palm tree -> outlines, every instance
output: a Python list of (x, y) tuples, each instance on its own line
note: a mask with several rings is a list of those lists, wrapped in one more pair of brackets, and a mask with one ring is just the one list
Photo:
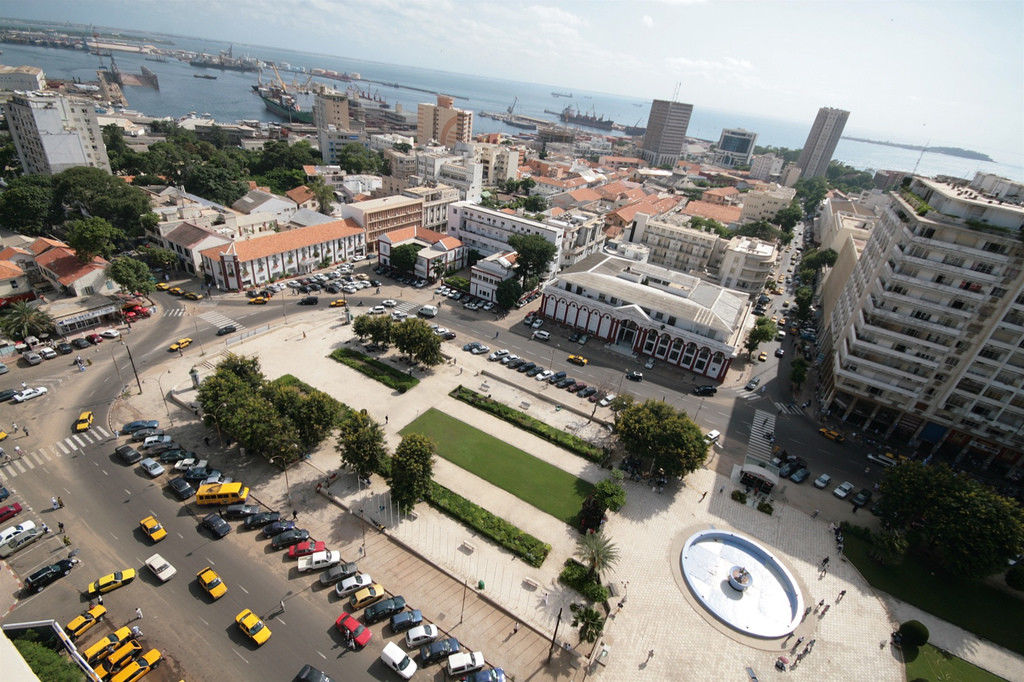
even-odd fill
[(574, 603), (570, 605), (570, 609), (573, 614), (572, 626), (579, 628), (580, 642), (584, 641), (592, 643), (596, 641), (602, 633), (605, 620), (598, 611), (583, 604)]
[(576, 555), (581, 558), (588, 567), (588, 578), (600, 577), (601, 572), (615, 565), (619, 557), (619, 551), (616, 545), (603, 535), (603, 531), (585, 535), (577, 540)]
[(0, 329), (9, 336), (15, 339), (23, 339), (28, 336), (37, 336), (43, 333), (51, 333), (54, 328), (54, 323), (50, 314), (40, 308), (31, 306), (28, 302), (20, 301), (9, 305), (0, 318)]

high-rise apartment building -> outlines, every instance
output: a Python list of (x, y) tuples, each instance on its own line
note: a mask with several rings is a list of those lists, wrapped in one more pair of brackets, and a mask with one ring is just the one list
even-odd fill
[(744, 165), (749, 165), (754, 151), (757, 133), (752, 132), (741, 129), (723, 129), (715, 153), (715, 163), (730, 167)]
[(364, 230), (367, 253), (376, 252), (378, 239), (383, 234), (406, 228), (422, 227), (424, 202), (422, 198), (402, 196), (390, 196), (342, 205), (342, 217), (351, 220)]
[(651, 106), (648, 123), (641, 150), (643, 158), (655, 166), (669, 165), (674, 166), (682, 152), (689, 122), (693, 108), (691, 104), (662, 100), (654, 100)]
[(7, 101), (3, 107), (21, 164), (25, 172), (31, 174), (54, 174), (75, 166), (85, 166), (101, 168), (109, 173), (111, 169), (93, 103), (89, 101), (52, 93), (32, 92), (17, 92)]
[(783, 159), (771, 154), (753, 156), (750, 162), (751, 166), (749, 174), (750, 179), (765, 181), (776, 179), (781, 175), (783, 167)]
[(986, 469), (991, 474), (1004, 475), (1024, 465), (1024, 245), (1018, 236), (1024, 221), (1024, 207), (994, 201), (965, 187), (923, 178), (914, 178), (904, 190), (892, 194), (825, 322), (822, 406), (857, 430), (895, 437), (916, 452), (958, 461), (960, 467)]
[(331, 126), (341, 129), (349, 129), (351, 124), (348, 98), (347, 93), (330, 90), (326, 90), (317, 93), (313, 107), (314, 124), (319, 129)]
[(473, 111), (454, 108), (454, 98), (444, 95), (437, 95), (436, 104), (422, 103), (418, 104), (417, 139), (418, 144), (426, 144), (432, 139), (443, 145), (452, 148), (459, 142), (470, 142), (472, 137), (473, 119)]
[(850, 112), (838, 109), (824, 107), (819, 109), (818, 113), (797, 162), (797, 166), (802, 170), (801, 179), (824, 177), (848, 118)]

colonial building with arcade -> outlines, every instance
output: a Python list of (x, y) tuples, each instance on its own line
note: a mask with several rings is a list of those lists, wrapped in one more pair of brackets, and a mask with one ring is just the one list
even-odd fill
[(704, 281), (699, 278), (645, 263), (601, 254), (595, 254), (559, 274), (544, 287), (540, 314), (545, 318), (591, 334), (632, 353), (652, 357), (718, 381), (724, 378), (734, 358), (741, 349), (747, 331), (754, 323), (748, 298), (745, 294)]

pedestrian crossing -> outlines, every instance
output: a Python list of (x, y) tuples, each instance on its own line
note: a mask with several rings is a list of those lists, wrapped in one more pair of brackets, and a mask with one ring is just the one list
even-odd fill
[(186, 309), (183, 307), (179, 307), (175, 308), (163, 308), (163, 315), (166, 317), (180, 317), (184, 316)]
[[(795, 415), (800, 415), (805, 414), (798, 404), (771, 401), (777, 412)], [(769, 399), (758, 390), (752, 391), (744, 391), (736, 396), (743, 401), (753, 401), (763, 398), (767, 400)]]
[(213, 326), (218, 329), (227, 326), (233, 326), (240, 330), (245, 328), (244, 325), (216, 311), (211, 310), (200, 315), (199, 317)]
[(767, 438), (775, 432), (775, 415), (768, 411), (759, 409), (755, 411), (748, 443), (747, 457), (767, 461), (772, 459), (774, 444)]
[(402, 312), (412, 316), (421, 306), (415, 302), (403, 301), (399, 301), (397, 306), (390, 309), (393, 311)]
[(32, 451), (26, 451), (19, 457), (15, 452), (13, 442), (3, 449), (13, 459), (0, 463), (0, 481), (7, 481), (36, 468), (55, 458), (71, 456), (86, 448), (94, 446), (114, 437), (108, 430), (101, 426), (96, 426), (86, 432), (72, 435), (51, 444)]

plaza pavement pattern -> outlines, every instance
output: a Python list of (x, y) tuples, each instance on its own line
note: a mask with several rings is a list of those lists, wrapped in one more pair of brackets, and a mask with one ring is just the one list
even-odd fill
[[(764, 680), (773, 674), (777, 656), (795, 657), (794, 639), (751, 642), (694, 609), (682, 586), (676, 551), (685, 529), (712, 527), (734, 529), (767, 545), (786, 563), (804, 589), (805, 603), (812, 605), (823, 599), (830, 609), (824, 614), (810, 613), (796, 634), (815, 641), (813, 649), (789, 674), (791, 678), (813, 680), (857, 678), (896, 682), (903, 679), (902, 663), (887, 642), (896, 622), (915, 614), (931, 628), (932, 642), (1009, 679), (1021, 679), (1022, 659), (907, 605), (893, 605), (893, 616), (884, 601), (843, 558), (836, 555), (828, 521), (778, 503), (772, 517), (730, 500), (735, 485), (706, 467), (688, 476), (684, 486), (659, 493), (642, 483), (626, 482), (627, 504), (620, 513), (610, 515), (605, 530), (621, 550), (619, 562), (603, 579), (617, 584), (625, 602), (620, 609), (612, 598), (612, 613), (597, 646), (579, 642), (567, 606), (580, 597), (556, 581), (563, 562), (574, 554), (576, 532), (560, 521), (438, 457), (434, 479), (553, 546), (542, 568), (534, 568), (423, 503), (415, 508), (415, 518), (395, 519), (386, 532), (472, 591), (479, 579), (486, 584), (480, 595), (505, 609), (508, 620), (477, 633), (480, 647), (516, 679), (581, 679), (591, 674), (611, 680), (748, 679), (751, 673)], [(446, 395), (458, 384), (489, 393), (513, 407), (529, 401), (528, 412), (560, 428), (600, 430), (578, 414), (477, 372), (490, 369), (485, 356), (472, 356), (451, 343), (443, 347), (458, 363), (437, 368), (403, 396), (327, 357), (328, 353), (351, 336), (351, 329), (333, 322), (283, 326), (231, 348), (234, 352), (259, 356), (265, 374), (271, 379), (287, 372), (384, 422), (390, 447), (399, 441), (398, 431), (432, 406), (592, 483), (603, 479), (608, 471)], [(353, 475), (341, 473), (328, 492), (350, 510), (386, 522), (386, 484), (375, 476), (370, 489), (362, 489)], [(292, 474), (291, 492), (337, 470), (338, 458), (331, 441), (311, 457), (306, 475)], [(573, 667), (556, 653), (557, 670), (543, 664), (560, 607), (564, 611), (556, 639), (580, 655)], [(284, 483), (279, 475), (266, 490), (253, 490), (262, 499), (284, 500)], [(361, 539), (350, 534), (346, 558), (354, 558)], [(508, 643), (511, 623), (523, 623), (513, 647)], [(339, 524), (336, 512), (322, 511), (324, 525)], [(366, 530), (368, 560), (373, 559), (375, 536)], [(824, 556), (831, 556), (828, 572), (820, 574), (817, 567)], [(216, 366), (217, 355), (207, 354), (202, 368)], [(566, 393), (568, 405), (591, 405)], [(515, 373), (515, 381), (531, 381)], [(599, 407), (598, 416), (611, 416)]]

